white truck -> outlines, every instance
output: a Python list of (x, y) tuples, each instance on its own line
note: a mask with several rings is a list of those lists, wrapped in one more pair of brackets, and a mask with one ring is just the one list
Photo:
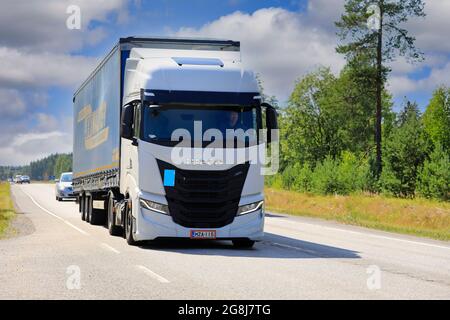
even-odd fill
[[(248, 154), (266, 145), (259, 132), (263, 125), (269, 129), (276, 129), (276, 110), (262, 101), (254, 74), (241, 66), (240, 42), (225, 40), (157, 38), (120, 38), (118, 43), (76, 92), (73, 97), (74, 109), (73, 185), (82, 219), (93, 224), (107, 224), (110, 234), (124, 236), (130, 245), (146, 240), (174, 238), (232, 240), (236, 247), (250, 247), (263, 237), (264, 217), (264, 180), (260, 161), (250, 161)], [(231, 132), (245, 132), (244, 135), (227, 135)], [(236, 154), (243, 151), (247, 156), (241, 157)]]

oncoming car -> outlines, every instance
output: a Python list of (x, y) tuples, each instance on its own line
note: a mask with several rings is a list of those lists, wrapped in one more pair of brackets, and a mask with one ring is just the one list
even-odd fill
[(28, 183), (26, 184), (30, 184), (30, 178), (31, 177), (24, 175), (20, 177), (20, 181), (19, 183), (23, 184)]
[(65, 198), (75, 198), (74, 193), (73, 195), (72, 180), (72, 172), (66, 172), (61, 174), (61, 176), (59, 180), (57, 180), (55, 188), (56, 196), (56, 200), (59, 201), (63, 200)]

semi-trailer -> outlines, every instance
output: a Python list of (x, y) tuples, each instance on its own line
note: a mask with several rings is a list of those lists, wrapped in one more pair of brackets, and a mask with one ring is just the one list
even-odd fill
[[(129, 244), (134, 245), (140, 241), (164, 238), (181, 238), (231, 240), (236, 247), (250, 247), (263, 237), (264, 221), (264, 178), (259, 161), (250, 161), (248, 154), (266, 145), (264, 139), (260, 139), (260, 128), (276, 129), (276, 110), (262, 100), (257, 80), (253, 72), (242, 65), (239, 42), (229, 40), (127, 37), (120, 40), (76, 92), (73, 97), (74, 112), (73, 173), (73, 185), (82, 219), (92, 224), (107, 224), (110, 234), (124, 236)], [(247, 156), (241, 157), (235, 155), (243, 151)]]

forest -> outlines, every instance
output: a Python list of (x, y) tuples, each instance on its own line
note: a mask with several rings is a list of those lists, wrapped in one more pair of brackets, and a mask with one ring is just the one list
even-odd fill
[(4, 181), (17, 175), (28, 175), (32, 180), (43, 181), (58, 178), (62, 172), (68, 172), (72, 171), (72, 154), (54, 154), (49, 156), (42, 159), (31, 162), (29, 165), (21, 166), (0, 166), (0, 180)]

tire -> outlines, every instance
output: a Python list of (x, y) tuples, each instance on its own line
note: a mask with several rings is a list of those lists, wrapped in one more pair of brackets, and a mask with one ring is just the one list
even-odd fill
[(234, 247), (237, 248), (243, 249), (246, 248), (252, 248), (255, 243), (255, 241), (247, 239), (239, 239), (235, 240), (232, 240)]
[(120, 227), (115, 225), (114, 203), (114, 197), (112, 193), (111, 192), (108, 198), (107, 213), (107, 223), (109, 234), (114, 236), (118, 236), (123, 235), (123, 228)]
[(81, 217), (82, 221), (85, 221), (86, 217), (86, 199), (85, 195), (81, 195), (80, 198), (80, 209)]
[(92, 212), (92, 197), (90, 196), (85, 196), (85, 221), (89, 223), (90, 223), (90, 219)]
[(138, 243), (134, 239), (132, 231), (133, 229), (132, 209), (132, 206), (130, 209), (128, 205), (126, 207), (125, 221), (124, 226), (125, 224), (125, 238), (127, 242), (130, 246), (136, 246)]

